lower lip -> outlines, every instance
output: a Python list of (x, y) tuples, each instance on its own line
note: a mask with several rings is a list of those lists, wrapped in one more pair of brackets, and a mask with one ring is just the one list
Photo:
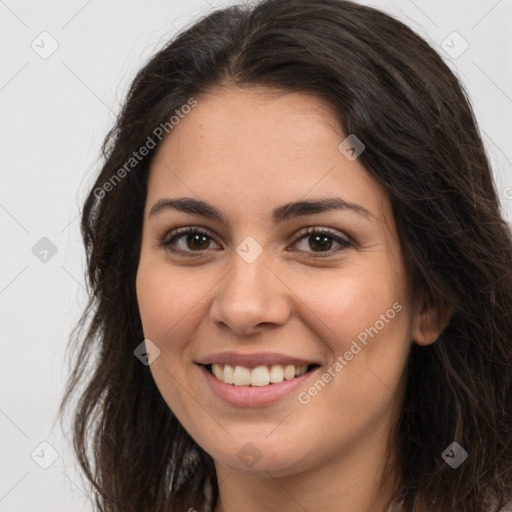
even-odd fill
[(224, 401), (232, 405), (239, 407), (261, 407), (273, 404), (285, 397), (298, 392), (298, 391), (311, 376), (317, 373), (320, 367), (317, 367), (311, 371), (290, 380), (283, 380), (281, 383), (271, 384), (264, 386), (238, 386), (224, 383), (211, 374), (205, 366), (198, 365), (201, 372), (210, 388), (215, 395)]

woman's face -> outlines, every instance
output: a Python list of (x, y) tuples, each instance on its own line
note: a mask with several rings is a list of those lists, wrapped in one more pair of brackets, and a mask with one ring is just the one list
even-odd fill
[(375, 457), (382, 449), (398, 412), (407, 357), (418, 323), (406, 300), (406, 275), (389, 197), (350, 150), (344, 152), (338, 147), (346, 137), (325, 105), (313, 96), (296, 93), (273, 95), (267, 90), (226, 88), (202, 97), (164, 140), (151, 165), (137, 280), (137, 293), (144, 334), (161, 351), (149, 368), (163, 397), (188, 433), (213, 457), (218, 468), (227, 466), (232, 470), (289, 475), (352, 457)]

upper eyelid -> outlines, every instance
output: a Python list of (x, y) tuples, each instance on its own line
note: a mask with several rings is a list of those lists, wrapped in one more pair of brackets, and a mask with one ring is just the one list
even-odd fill
[(310, 226), (303, 228), (296, 232), (295, 236), (296, 240), (297, 240), (306, 236), (316, 234), (314, 232), (325, 233), (333, 237), (342, 239), (353, 244), (355, 243), (350, 236), (346, 234), (332, 228), (322, 227), (314, 225), (316, 226)]

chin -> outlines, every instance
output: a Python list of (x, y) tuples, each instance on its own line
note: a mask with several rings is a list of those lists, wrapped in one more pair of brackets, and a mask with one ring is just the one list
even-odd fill
[(303, 451), (299, 453), (297, 448), (302, 444), (298, 442), (292, 444), (296, 447), (291, 446), (284, 449), (280, 440), (262, 442), (261, 436), (248, 437), (244, 435), (244, 440), (230, 443), (225, 446), (225, 450), (219, 449), (218, 443), (213, 450), (205, 450), (213, 457), (215, 465), (222, 465), (227, 467), (232, 471), (248, 473), (255, 476), (265, 476), (282, 477), (298, 473), (307, 469), (312, 463), (311, 459)]

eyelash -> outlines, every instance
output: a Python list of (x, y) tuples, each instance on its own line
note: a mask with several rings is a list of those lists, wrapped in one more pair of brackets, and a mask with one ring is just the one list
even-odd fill
[[(354, 246), (349, 240), (338, 235), (327, 228), (310, 227), (302, 229), (298, 234), (293, 244), (294, 245), (302, 239), (316, 235), (322, 235), (330, 237), (335, 242), (340, 244), (337, 248), (326, 251), (314, 252), (310, 252), (308, 258), (323, 258), (328, 257), (345, 249)], [(184, 251), (180, 249), (173, 248), (172, 245), (179, 239), (187, 235), (194, 234), (202, 235), (213, 240), (213, 237), (206, 231), (198, 227), (185, 227), (171, 231), (170, 235), (160, 241), (160, 245), (170, 252), (182, 255), (188, 257), (196, 257), (204, 251)]]

